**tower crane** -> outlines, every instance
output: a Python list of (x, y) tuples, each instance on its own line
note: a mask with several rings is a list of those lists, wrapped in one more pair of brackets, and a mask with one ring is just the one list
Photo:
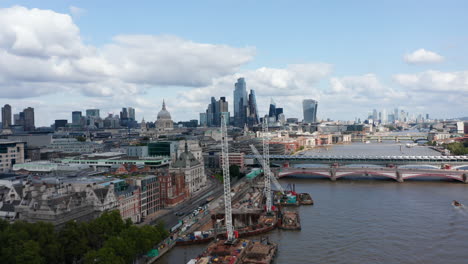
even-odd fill
[(221, 115), (221, 126), (222, 138), (221, 142), (222, 148), (222, 163), (223, 177), (224, 193), (225, 215), (225, 221), (227, 233), (227, 243), (234, 241), (235, 237), (234, 236), (234, 229), (232, 219), (231, 191), (229, 168), (228, 138), (226, 121), (224, 115)]
[(265, 164), (265, 160), (258, 151), (255, 146), (251, 144), (250, 147), (255, 156), (259, 162), (262, 166), (264, 170), (264, 174), (266, 178), (267, 176), (265, 175), (270, 175), (270, 179), (278, 190), (283, 194), (285, 193), (283, 188), (279, 182), (274, 175), (273, 175), (269, 166), (266, 167), (264, 164)]
[(265, 189), (266, 201), (266, 209), (267, 213), (271, 211), (272, 204), (271, 189), (271, 176), (269, 154), (269, 143), (266, 139), (266, 133), (268, 133), (268, 119), (264, 117), (262, 124), (262, 140), (263, 152), (264, 158), (262, 164), (264, 168)]

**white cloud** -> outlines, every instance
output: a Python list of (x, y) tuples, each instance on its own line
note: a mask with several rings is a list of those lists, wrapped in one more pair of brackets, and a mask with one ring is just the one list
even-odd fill
[[(229, 103), (230, 110), (232, 113), (233, 89), (237, 78), (244, 77), (246, 81), (248, 90), (255, 89), (259, 111), (261, 115), (267, 111), (270, 98), (273, 98), (279, 107), (284, 107), (290, 112), (284, 113), (288, 116), (302, 116), (300, 102), (305, 98), (320, 98), (323, 92), (318, 86), (319, 82), (328, 76), (332, 70), (332, 65), (323, 63), (310, 63), (308, 64), (293, 64), (283, 68), (272, 68), (264, 67), (254, 70), (249, 70), (236, 74), (229, 75), (214, 79), (211, 85), (177, 93), (178, 111), (182, 113), (196, 109), (200, 112), (205, 111), (211, 96), (218, 98), (222, 96), (226, 96)], [(196, 117), (195, 113), (192, 117)]]
[(435, 63), (440, 62), (444, 60), (444, 57), (434, 52), (423, 49), (419, 49), (415, 51), (404, 56), (404, 60), (408, 63), (414, 64)]
[(78, 18), (80, 17), (86, 13), (86, 10), (85, 9), (74, 6), (70, 6), (69, 8), (70, 14), (71, 14), (73, 18)]
[(239, 70), (240, 66), (248, 62), (253, 58), (254, 52), (254, 48), (236, 48), (225, 45), (218, 45), (197, 43), (172, 36), (126, 35), (115, 36), (113, 43), (103, 48), (103, 55), (114, 65), (118, 65), (116, 75), (128, 82), (164, 85), (197, 86), (208, 85), (213, 78), (231, 74)]
[(252, 48), (238, 48), (222, 45), (198, 43), (172, 36), (128, 35), (116, 36), (112, 42), (102, 47), (94, 47), (83, 43), (79, 29), (74, 23), (70, 15), (57, 13), (49, 10), (29, 9), (19, 6), (0, 9), (0, 71), (0, 96), (9, 98), (32, 97), (67, 90), (77, 91), (89, 96), (109, 96), (116, 93), (133, 94), (140, 94), (150, 87), (157, 86), (179, 86), (198, 87), (210, 84), (212, 79), (237, 72), (240, 66), (250, 61), (256, 51)]
[(427, 71), (414, 74), (398, 74), (394, 76), (394, 80), (399, 84), (407, 88), (415, 91), (428, 92), (441, 92), (462, 93), (466, 95), (468, 92), (468, 71), (450, 72), (443, 72), (432, 70)]

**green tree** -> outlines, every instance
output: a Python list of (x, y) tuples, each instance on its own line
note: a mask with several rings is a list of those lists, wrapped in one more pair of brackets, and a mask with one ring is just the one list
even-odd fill
[(66, 223), (64, 227), (59, 231), (59, 241), (63, 248), (63, 251), (65, 263), (75, 263), (83, 257), (88, 250), (88, 242), (84, 225), (77, 224), (74, 220)]
[(92, 249), (98, 249), (102, 247), (105, 241), (111, 237), (119, 234), (125, 228), (125, 224), (120, 215), (119, 211), (112, 211), (110, 212), (105, 212), (98, 218), (92, 221), (88, 225), (87, 232), (89, 244)]
[(36, 241), (29, 240), (22, 243), (20, 251), (17, 254), (15, 259), (15, 263), (39, 264), (46, 263), (44, 259), (41, 255), (41, 249), (39, 245)]
[(116, 255), (116, 253), (113, 248), (104, 247), (96, 251), (94, 250), (93, 250), (89, 252), (85, 255), (84, 262), (84, 264), (98, 264), (96, 263), (103, 264), (125, 264), (125, 260), (121, 257)]
[(229, 173), (231, 178), (235, 178), (233, 177), (239, 178), (240, 176), (240, 169), (238, 165), (237, 165), (234, 164), (229, 166)]
[(81, 142), (85, 142), (86, 140), (87, 139), (83, 136), (78, 136), (76, 137), (77, 141)]

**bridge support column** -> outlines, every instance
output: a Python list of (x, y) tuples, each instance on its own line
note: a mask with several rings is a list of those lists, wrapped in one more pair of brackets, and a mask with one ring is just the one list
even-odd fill
[(464, 183), (468, 183), (468, 174), (463, 174), (462, 177)]
[(379, 136), (378, 138), (378, 142), (381, 143), (382, 141), (382, 137)]
[(400, 183), (404, 182), (403, 176), (401, 172), (397, 171), (396, 172), (396, 180)]
[(395, 141), (397, 142), (401, 142), (400, 141), (399, 137), (395, 137)]
[(330, 178), (332, 181), (336, 181), (336, 170), (335, 168), (331, 168), (330, 171)]

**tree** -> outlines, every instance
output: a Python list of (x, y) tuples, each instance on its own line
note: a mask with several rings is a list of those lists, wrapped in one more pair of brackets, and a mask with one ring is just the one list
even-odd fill
[(15, 263), (39, 264), (46, 263), (41, 255), (41, 249), (38, 243), (34, 241), (30, 240), (23, 242), (21, 246), (21, 250), (17, 253), (15, 260)]
[(77, 141), (81, 142), (85, 142), (86, 140), (87, 139), (83, 136), (78, 136), (76, 137)]
[(65, 263), (74, 263), (82, 258), (88, 250), (88, 242), (84, 225), (78, 225), (75, 221), (71, 221), (66, 223), (64, 227), (59, 231), (59, 239), (60, 243), (63, 247), (63, 251)]
[(237, 165), (234, 164), (229, 166), (229, 173), (231, 178), (235, 178), (233, 177), (239, 178), (240, 176), (240, 169), (238, 165)]
[(93, 250), (89, 252), (85, 255), (84, 264), (98, 264), (96, 263), (103, 264), (125, 264), (125, 262), (123, 258), (119, 256), (117, 256), (115, 252), (112, 248), (106, 247), (104, 247), (96, 251), (94, 250)]

